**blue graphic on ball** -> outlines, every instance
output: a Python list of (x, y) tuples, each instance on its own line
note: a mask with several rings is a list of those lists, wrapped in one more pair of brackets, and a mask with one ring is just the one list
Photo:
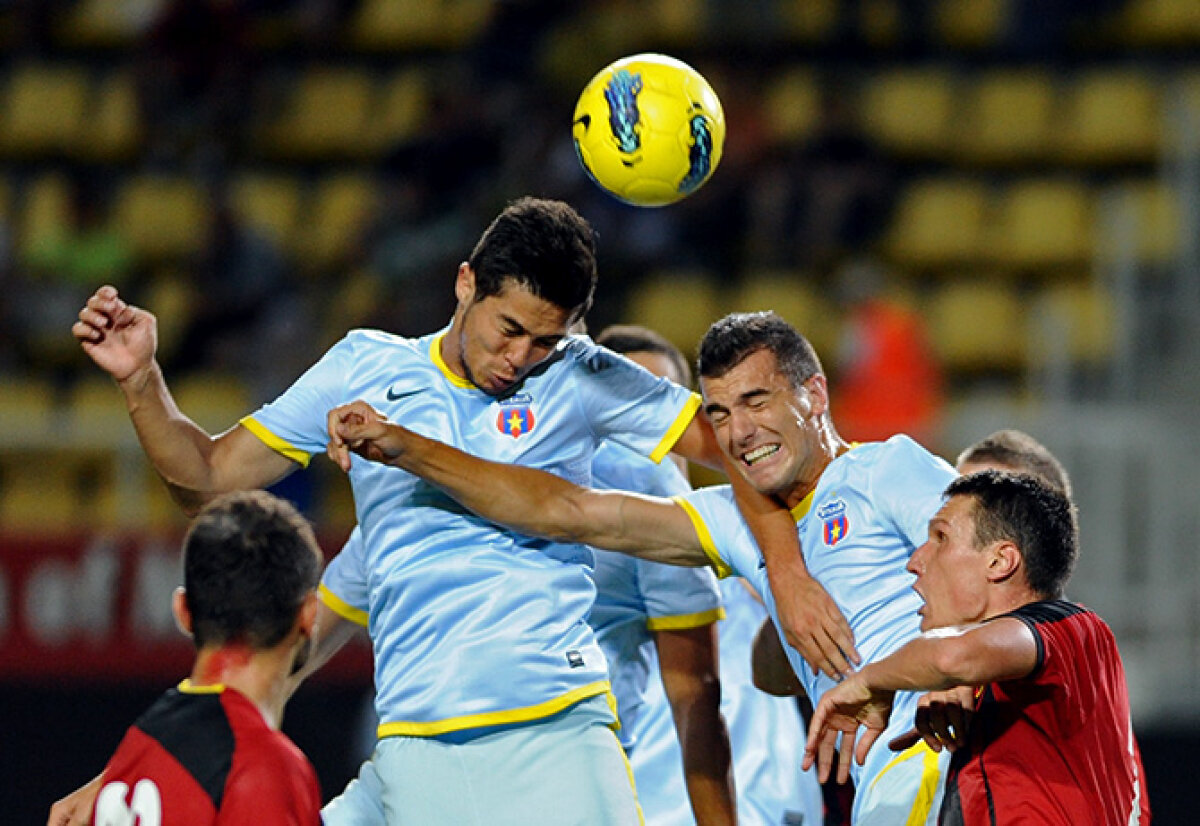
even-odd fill
[(626, 154), (636, 152), (640, 147), (640, 137), (637, 130), (640, 118), (637, 99), (643, 87), (642, 76), (622, 69), (615, 72), (605, 88), (604, 95), (609, 108), (609, 121), (610, 129), (620, 151)]
[(690, 124), (692, 141), (689, 153), (689, 170), (678, 186), (678, 191), (688, 195), (701, 185), (710, 174), (713, 148), (713, 139), (708, 120), (703, 114), (694, 114), (691, 119)]

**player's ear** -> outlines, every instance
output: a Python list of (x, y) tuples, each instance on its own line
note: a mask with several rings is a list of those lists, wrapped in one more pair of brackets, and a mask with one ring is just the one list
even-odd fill
[(305, 597), (298, 615), (297, 626), (303, 637), (314, 638), (319, 605), (319, 600), (315, 591), (311, 591)]
[(804, 386), (808, 392), (812, 415), (819, 417), (827, 412), (829, 408), (828, 386), (825, 376), (819, 373), (812, 376), (804, 382)]
[(192, 637), (192, 619), (186, 603), (185, 590), (182, 586), (178, 586), (174, 591), (172, 597), (172, 612), (178, 629), (186, 636)]
[(1022, 568), (1023, 557), (1018, 547), (1010, 541), (1001, 541), (994, 544), (988, 551), (989, 555), (987, 573), (989, 582), (997, 584), (1012, 578)]
[(460, 305), (465, 305), (470, 303), (475, 295), (475, 275), (473, 270), (468, 263), (464, 261), (460, 265), (456, 276), (455, 285), (455, 292), (456, 298)]

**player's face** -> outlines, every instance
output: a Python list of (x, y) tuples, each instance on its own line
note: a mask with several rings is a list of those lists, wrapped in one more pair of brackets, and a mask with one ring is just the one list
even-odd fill
[(768, 350), (759, 350), (744, 359), (720, 377), (705, 377), (702, 382), (706, 410), (721, 448), (754, 487), (761, 492), (782, 497), (790, 508), (802, 499), (820, 471), (820, 433), (818, 421), (824, 410), (824, 397), (812, 378), (798, 389), (778, 368), (775, 355)]
[(911, 555), (907, 568), (918, 577), (913, 586), (925, 603), (921, 610), (922, 630), (963, 624), (983, 620), (987, 607), (987, 565), (992, 556), (976, 544), (974, 502), (969, 496), (952, 496), (930, 522), (928, 539)]
[(443, 355), (448, 367), (490, 395), (499, 395), (510, 389), (553, 352), (565, 335), (572, 320), (568, 311), (535, 295), (515, 281), (508, 282), (500, 293), (480, 299), (474, 296), (474, 274), (464, 264), (456, 284), (456, 293), (459, 301), (452, 328), (444, 343)]

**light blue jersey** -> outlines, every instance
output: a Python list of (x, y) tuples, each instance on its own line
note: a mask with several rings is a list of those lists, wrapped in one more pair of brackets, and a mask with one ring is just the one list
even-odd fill
[[(919, 634), (921, 598), (910, 587), (916, 578), (904, 569), (912, 553), (928, 536), (928, 522), (942, 504), (944, 489), (956, 475), (951, 466), (901, 434), (881, 443), (862, 444), (833, 460), (826, 468), (813, 492), (793, 510), (808, 572), (824, 586), (850, 624), (859, 653), (866, 662), (879, 660)], [(731, 488), (722, 486), (702, 489), (677, 499), (688, 511), (719, 575), (739, 574), (749, 580), (763, 596), (770, 614), (779, 626), (776, 604), (769, 588), (765, 564), (751, 533), (740, 517)], [(852, 771), (861, 797), (893, 757), (886, 742), (912, 727), (917, 694), (899, 692), (896, 698), (889, 728), (876, 742), (864, 767), (853, 764)], [(834, 682), (823, 674), (814, 675), (794, 648), (784, 645), (790, 661), (814, 705)]]
[[(756, 635), (768, 612), (739, 577), (728, 577), (719, 584), (728, 618), (719, 624), (721, 707), (731, 738), (739, 826), (821, 826), (824, 817), (822, 793), (814, 770), (804, 773), (801, 768), (806, 735), (795, 699), (768, 695), (754, 687), (751, 670), (751, 646)], [(639, 798), (648, 826), (695, 826), (695, 817), (687, 803), (680, 748), (655, 662), (652, 666), (643, 712), (634, 723), (639, 745), (630, 755)]]
[[(598, 595), (588, 619), (610, 666), (610, 677), (621, 720), (620, 740), (628, 753), (635, 744), (635, 722), (640, 713), (652, 662), (656, 662), (652, 631), (693, 628), (711, 624), (724, 616), (716, 579), (708, 567), (689, 568), (641, 560), (619, 553), (595, 549), (594, 579)], [(626, 490), (666, 497), (688, 492), (691, 487), (672, 461), (656, 463), (617, 444), (610, 442), (602, 444), (593, 461), (593, 487)]]
[[(587, 697), (609, 691), (605, 661), (585, 620), (594, 598), (590, 549), (515, 535), (469, 513), (430, 484), (402, 470), (354, 457), (350, 474), (363, 541), (339, 555), (326, 572), (321, 593), (325, 602), (342, 616), (367, 625), (373, 645), (380, 735), (430, 735), (545, 718)], [(512, 393), (497, 399), (450, 372), (440, 355), (443, 332), (412, 340), (376, 331), (354, 331), (333, 347), (286, 392), (241, 422), (273, 449), (303, 464), (327, 445), (326, 414), (334, 407), (360, 398), (413, 431), (488, 459), (542, 468), (582, 485), (590, 484), (593, 454), (600, 442), (609, 438), (659, 462), (699, 409), (699, 397), (580, 337), (570, 337)]]

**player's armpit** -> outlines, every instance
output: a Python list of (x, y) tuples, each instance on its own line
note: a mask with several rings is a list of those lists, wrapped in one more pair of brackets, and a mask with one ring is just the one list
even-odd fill
[(775, 624), (768, 618), (759, 629), (753, 642), (751, 653), (753, 681), (757, 689), (776, 696), (804, 696), (805, 692), (787, 657)]

